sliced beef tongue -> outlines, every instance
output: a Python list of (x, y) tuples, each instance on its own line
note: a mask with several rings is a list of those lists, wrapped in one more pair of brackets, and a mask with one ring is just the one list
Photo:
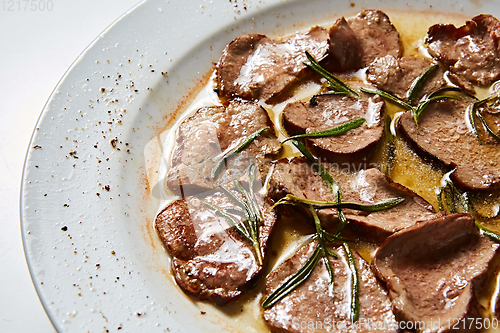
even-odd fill
[[(272, 307), (264, 311), (264, 318), (271, 327), (273, 332), (340, 332), (344, 333), (381, 332), (397, 332), (397, 326), (387, 293), (381, 286), (368, 265), (357, 253), (353, 252), (355, 263), (359, 276), (359, 293), (360, 316), (357, 322), (352, 323), (350, 319), (351, 286), (350, 271), (345, 252), (341, 246), (333, 249), (339, 258), (330, 260), (334, 273), (334, 282), (333, 295), (329, 295), (329, 275), (323, 260), (320, 260), (310, 276), (292, 292), (279, 301)], [(275, 270), (269, 274), (266, 285), (266, 294), (270, 294), (282, 283), (301, 268), (312, 254), (317, 243), (313, 242), (303, 247), (292, 257), (283, 263)]]
[[(275, 136), (271, 121), (266, 111), (261, 107), (253, 103), (239, 100), (232, 100), (227, 108), (221, 106), (200, 108), (194, 115), (187, 119), (179, 126), (175, 145), (172, 157), (172, 164), (166, 178), (166, 184), (173, 192), (186, 196), (206, 191), (240, 178), (246, 176), (250, 163), (256, 163), (265, 177), (271, 160), (275, 158), (280, 150), (280, 144)], [(261, 134), (239, 154), (228, 159), (214, 179), (211, 173), (224, 153), (239, 146), (252, 134), (266, 126), (271, 127)]]
[[(357, 161), (372, 152), (374, 147), (382, 139), (384, 128), (384, 103), (379, 97), (362, 93), (363, 99), (359, 100), (351, 96), (332, 95), (322, 96), (316, 99), (317, 104), (313, 105), (309, 102), (295, 102), (287, 104), (283, 111), (283, 126), (290, 135), (302, 134), (327, 130), (352, 120), (362, 118), (366, 119), (365, 123), (358, 127), (336, 136), (317, 138), (306, 138), (304, 141), (307, 147), (317, 155), (325, 158), (333, 162), (350, 162)], [(357, 83), (350, 83), (353, 88), (357, 87)]]
[[(250, 241), (244, 237), (222, 217), (202, 202), (208, 203), (229, 214), (241, 223), (242, 216), (235, 211), (233, 201), (220, 192), (211, 192), (202, 197), (191, 196), (172, 203), (157, 216), (155, 226), (163, 242), (173, 257), (171, 265), (177, 283), (184, 291), (197, 297), (202, 300), (206, 300), (221, 305), (237, 299), (243, 291), (251, 287), (255, 280), (262, 271), (262, 267), (258, 263), (255, 251)], [(274, 212), (269, 209), (269, 205), (261, 196), (257, 196), (257, 201), (263, 216), (263, 221), (259, 227), (259, 237), (263, 258), (266, 258), (268, 239), (276, 220)]]
[(305, 53), (306, 50), (319, 61), (327, 57), (328, 47), (328, 33), (325, 28), (315, 27), (305, 34), (297, 34), (282, 41), (275, 41), (263, 35), (244, 35), (237, 38), (226, 47), (218, 64), (217, 76), (219, 93), (221, 97), (228, 98), (239, 97), (249, 100), (262, 99), (266, 101), (290, 87), (304, 76), (306, 68), (303, 62), (307, 60)]
[(364, 10), (346, 21), (343, 17), (337, 21), (330, 30), (330, 61), (329, 66), (332, 71), (341, 72), (359, 69), (367, 66), (378, 57), (383, 57), (387, 55), (398, 57), (402, 56), (402, 47), (399, 34), (386, 14), (378, 10)]
[[(418, 149), (436, 158), (448, 166), (457, 169), (451, 176), (452, 180), (462, 187), (474, 190), (484, 190), (498, 188), (500, 184), (500, 143), (487, 134), (477, 118), (479, 135), (482, 140), (482, 145), (470, 128), (467, 119), (467, 114), (470, 103), (459, 101), (450, 101), (431, 103), (419, 118), (417, 127), (409, 111), (402, 115), (400, 119), (400, 127), (404, 135), (411, 140)], [(492, 128), (499, 128), (500, 120), (500, 114), (484, 113), (486, 119)]]
[(335, 72), (343, 72), (352, 71), (364, 67), (363, 50), (361, 41), (358, 38), (347, 22), (344, 17), (342, 17), (336, 21), (334, 25), (329, 29), (330, 41), (329, 57), (328, 64), (328, 68)]
[[(452, 322), (470, 322), (479, 316), (478, 303), (475, 295), (480, 292), (488, 272), (488, 268), (500, 246), (479, 233), (473, 218), (467, 214), (455, 214), (446, 216), (410, 227), (392, 235), (378, 249), (372, 263), (378, 277), (386, 282), (393, 305), (394, 312), (398, 320), (415, 323), (418, 332), (454, 332)], [(475, 326), (461, 326), (460, 332), (475, 332)]]
[(487, 85), (492, 83), (500, 78), (500, 49), (499, 45), (500, 33), (500, 23), (497, 19), (490, 15), (479, 15), (468, 21), (464, 26), (457, 28), (453, 25), (449, 24), (438, 24), (430, 27), (426, 40), (428, 44), (428, 50), (431, 55), (449, 67), (451, 73), (450, 80), (455, 76), (459, 78), (454, 80), (460, 84), (461, 79), (480, 85)]
[[(375, 168), (353, 172), (340, 169), (335, 165), (323, 164), (341, 188), (343, 201), (364, 204), (371, 204), (400, 197), (405, 198), (404, 202), (390, 209), (371, 213), (356, 211), (347, 209), (343, 211), (349, 221), (349, 228), (354, 231), (356, 236), (376, 241), (382, 241), (394, 232), (413, 225), (418, 221), (432, 219), (435, 215), (432, 206), (414, 192), (399, 184), (395, 183)], [(269, 195), (275, 201), (287, 194), (291, 194), (303, 198), (321, 201), (335, 201), (336, 197), (318, 174), (314, 172), (310, 164), (303, 158), (295, 158), (290, 161), (283, 159), (276, 163), (269, 181)], [(337, 212), (333, 209), (318, 210), (318, 215), (326, 227), (335, 226), (338, 222)], [(298, 210), (303, 215), (308, 216), (306, 211)]]
[[(367, 78), (369, 82), (373, 84), (379, 89), (394, 95), (402, 100), (407, 101), (407, 94), (415, 80), (427, 71), (433, 64), (431, 60), (425, 58), (407, 57), (398, 58), (388, 55), (377, 59), (370, 64), (367, 70)], [(443, 77), (444, 71), (441, 66), (433, 71), (425, 80), (421, 91), (415, 100), (416, 103), (423, 97), (435, 91), (444, 86), (446, 82)]]

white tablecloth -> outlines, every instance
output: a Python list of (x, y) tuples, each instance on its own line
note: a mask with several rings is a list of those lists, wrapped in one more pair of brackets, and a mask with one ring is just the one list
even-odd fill
[(24, 255), (21, 237), (19, 215), (19, 194), (24, 160), (29, 141), (39, 115), (49, 95), (69, 66), (96, 36), (121, 15), (136, 4), (139, 0), (10, 0), (0, 2), (0, 180), (0, 333), (38, 332), (55, 332), (38, 298), (31, 280)]

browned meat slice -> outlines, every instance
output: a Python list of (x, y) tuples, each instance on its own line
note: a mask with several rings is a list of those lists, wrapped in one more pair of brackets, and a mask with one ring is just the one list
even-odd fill
[(479, 15), (468, 21), (464, 26), (457, 28), (453, 25), (449, 24), (438, 24), (430, 27), (426, 40), (428, 44), (428, 50), (431, 55), (447, 66), (452, 74), (449, 78), (460, 84), (461, 78), (476, 84), (483, 85), (487, 85), (492, 83), (500, 78), (500, 49), (498, 44), (500, 37), (500, 23), (497, 19), (490, 15)]
[[(364, 204), (371, 204), (400, 197), (405, 198), (404, 202), (390, 209), (373, 213), (362, 212), (345, 209), (343, 211), (349, 221), (349, 228), (355, 231), (355, 235), (373, 240), (380, 241), (397, 231), (412, 225), (419, 221), (430, 219), (435, 215), (432, 206), (414, 192), (399, 184), (393, 182), (379, 171), (373, 168), (352, 173), (348, 170), (341, 170), (335, 165), (324, 165), (342, 190), (343, 201)], [(305, 158), (295, 158), (290, 161), (283, 159), (276, 163), (269, 181), (269, 196), (276, 201), (287, 194), (291, 194), (303, 198), (322, 201), (335, 201), (335, 196), (323, 180), (312, 168)], [(337, 210), (331, 209), (318, 210), (318, 215), (326, 227), (338, 224)], [(308, 216), (308, 212), (304, 210), (298, 210), (302, 216)]]
[(281, 41), (274, 41), (263, 35), (244, 35), (237, 38), (229, 44), (223, 52), (218, 64), (217, 76), (219, 95), (225, 98), (239, 97), (249, 100), (262, 99), (266, 101), (288, 88), (304, 75), (306, 67), (303, 62), (307, 60), (305, 53), (306, 50), (319, 61), (326, 57), (328, 49), (328, 33), (325, 28), (315, 27), (305, 34), (298, 34)]
[[(274, 133), (271, 121), (266, 111), (261, 107), (253, 103), (239, 100), (232, 100), (227, 108), (221, 106), (201, 108), (192, 116), (184, 121), (179, 127), (172, 157), (172, 165), (167, 175), (166, 184), (174, 192), (185, 196), (205, 191), (240, 178), (246, 174), (250, 163), (257, 163), (261, 172), (267, 173), (269, 161), (276, 157), (280, 149), (280, 145)], [(212, 171), (224, 153), (239, 146), (253, 133), (266, 126), (272, 127), (260, 135), (240, 153), (227, 160), (227, 164), (216, 177), (212, 179)]]
[(390, 55), (399, 58), (402, 54), (402, 46), (398, 32), (392, 24), (388, 16), (383, 12), (379, 10), (363, 10), (354, 17), (347, 20), (348, 24), (355, 33), (360, 42), (363, 53), (362, 57), (363, 61), (362, 68), (368, 65), (374, 60), (379, 57)]
[[(222, 217), (201, 202), (206, 202), (221, 209), (226, 209), (236, 220), (241, 221), (241, 215), (230, 209), (235, 206), (227, 196), (220, 193), (212, 193), (203, 198), (189, 197), (172, 203), (157, 216), (155, 226), (162, 240), (169, 251), (173, 255), (172, 264), (175, 279), (180, 287), (185, 291), (196, 296), (202, 300), (207, 300), (220, 305), (237, 299), (245, 289), (249, 288), (262, 270), (256, 258), (255, 251), (250, 241), (245, 238)], [(262, 252), (265, 259), (269, 236), (276, 220), (274, 212), (269, 209), (269, 204), (263, 200), (262, 196), (258, 196), (258, 204), (263, 215), (263, 222), (259, 227), (259, 236)]]
[(336, 21), (329, 31), (330, 39), (329, 60), (328, 67), (337, 72), (344, 72), (358, 69), (364, 66), (363, 57), (363, 50), (361, 44), (356, 35), (347, 22), (344, 17), (342, 17)]
[[(370, 64), (367, 71), (367, 79), (379, 89), (394, 95), (403, 100), (407, 101), (407, 94), (414, 81), (428, 70), (434, 64), (428, 59), (424, 58), (408, 57), (396, 58), (390, 55), (379, 58)], [(424, 86), (414, 102), (418, 102), (423, 97), (437, 90), (446, 84), (446, 82), (443, 77), (445, 71), (439, 66), (426, 78)]]
[[(334, 282), (333, 295), (329, 295), (329, 277), (324, 261), (320, 260), (310, 276), (292, 292), (279, 301), (272, 307), (264, 311), (264, 317), (274, 332), (340, 332), (344, 333), (381, 332), (397, 332), (397, 323), (391, 309), (391, 303), (386, 292), (381, 286), (368, 265), (357, 253), (353, 252), (359, 277), (359, 293), (360, 314), (358, 322), (352, 323), (349, 316), (351, 298), (350, 293), (351, 289), (350, 272), (345, 252), (342, 247), (332, 249), (340, 258), (330, 260), (334, 273)], [(294, 256), (283, 263), (275, 270), (269, 274), (266, 286), (266, 292), (269, 296), (284, 280), (298, 271), (312, 254), (317, 243), (314, 242), (300, 249)]]
[[(480, 318), (476, 296), (482, 289), (490, 263), (498, 250), (498, 245), (479, 233), (473, 218), (467, 214), (456, 214), (443, 217), (407, 228), (389, 237), (377, 251), (372, 263), (378, 277), (386, 282), (393, 305), (393, 310), (398, 320), (419, 323), (417, 332), (456, 332), (447, 323), (455, 321), (471, 322), (473, 318)], [(459, 332), (475, 332), (475, 325), (470, 329), (463, 329)]]
[(402, 53), (402, 45), (400, 42), (399, 34), (390, 21), (387, 15), (381, 11), (375, 10), (366, 10), (357, 14), (357, 16), (350, 18), (346, 21), (343, 17), (337, 20), (334, 25), (330, 28), (330, 43), (328, 68), (335, 72), (342, 72), (360, 69), (367, 66), (378, 57), (383, 57), (387, 55), (391, 55), (395, 57), (400, 57)]
[[(453, 181), (465, 188), (470, 189), (481, 190), (497, 188), (500, 184), (500, 143), (485, 132), (479, 122), (478, 126), (479, 134), (482, 139), (481, 145), (469, 126), (467, 115), (467, 109), (469, 103), (458, 101), (444, 101), (430, 104), (420, 117), (418, 121), (419, 126), (417, 127), (409, 111), (402, 115), (400, 119), (400, 127), (404, 135), (410, 139), (419, 149), (435, 157), (446, 165), (457, 169), (451, 176)], [(492, 128), (498, 130), (500, 123), (500, 114), (493, 114), (483, 113)]]
[(283, 125), (287, 132), (291, 135), (322, 131), (338, 126), (348, 121), (365, 117), (366, 122), (359, 127), (337, 136), (318, 138), (308, 138), (304, 140), (306, 146), (319, 156), (323, 157), (333, 162), (346, 161), (350, 162), (355, 161), (373, 151), (373, 147), (377, 144), (382, 137), (384, 129), (383, 117), (385, 108), (384, 103), (379, 97), (362, 93), (364, 98), (360, 100), (350, 96), (331, 95), (319, 97), (316, 106), (308, 102), (294, 102), (287, 105), (283, 111)]

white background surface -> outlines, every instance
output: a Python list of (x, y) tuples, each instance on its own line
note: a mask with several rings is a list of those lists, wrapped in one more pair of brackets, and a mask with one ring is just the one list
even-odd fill
[(96, 36), (121, 15), (136, 4), (140, 0), (52, 0), (53, 6), (51, 11), (35, 9), (25, 0), (15, 0), (9, 12), (9, 0), (1, 0), (0, 6), (0, 206), (0, 333), (34, 332), (41, 333), (55, 331), (46, 315), (33, 287), (24, 255), (21, 238), (19, 215), (19, 192), (25, 155), (31, 135), (43, 106), (56, 85), (69, 66)]

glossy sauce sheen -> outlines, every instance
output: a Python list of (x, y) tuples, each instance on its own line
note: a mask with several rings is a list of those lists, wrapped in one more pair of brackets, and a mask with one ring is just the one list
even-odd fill
[[(446, 171), (423, 159), (414, 152), (398, 134), (395, 140), (395, 159), (389, 178), (413, 190), (438, 209), (436, 193), (440, 186), (440, 182)], [(269, 328), (264, 321), (260, 305), (266, 279), (261, 279), (258, 285), (238, 301), (223, 307), (219, 307), (203, 304), (202, 309), (207, 312), (202, 318), (221, 323), (226, 331), (257, 332), (268, 332)], [(404, 47), (404, 56), (423, 56), (422, 41), (431, 25), (439, 23), (451, 23), (457, 26), (462, 25), (466, 20), (472, 18), (453, 14), (441, 14), (429, 12), (407, 12), (385, 11), (400, 34)], [(285, 220), (281, 222), (274, 232), (271, 254), (266, 272), (270, 272), (275, 266), (295, 253), (296, 249), (307, 241), (307, 236), (315, 232), (308, 225), (298, 225)], [(159, 179), (163, 179), (166, 174), (175, 134), (173, 128), (202, 106), (221, 105), (213, 91), (214, 83), (213, 76), (206, 86), (181, 115), (174, 126), (165, 130), (159, 137), (163, 140), (161, 165), (155, 167), (159, 172)], [(318, 91), (320, 87), (318, 82), (306, 82), (297, 88), (293, 97), (286, 101), (275, 105), (262, 104), (268, 112), (275, 125), (281, 141), (285, 136), (280, 120), (280, 114), (287, 103), (298, 100), (305, 100)], [(495, 213), (500, 199), (500, 191), (473, 195), (474, 204), (481, 213), (491, 215)], [(493, 276), (488, 283), (488, 293), (481, 296), (481, 303), (485, 307), (484, 316), (491, 319), (491, 298), (496, 299), (497, 278)], [(385, 139), (368, 163), (375, 163), (384, 171), (387, 159), (387, 143)], [(377, 249), (375, 244), (359, 243), (355, 247), (362, 257), (370, 262), (373, 252)], [(158, 211), (160, 211), (176, 198), (163, 187), (161, 191), (162, 203)], [(482, 221), (484, 225), (493, 230), (500, 231), (500, 218)], [(386, 102), (386, 114), (392, 117), (402, 110)], [(287, 157), (299, 155), (290, 146), (286, 146), (280, 157)], [(332, 21), (319, 24), (328, 29), (339, 16), (330, 18)], [(489, 93), (486, 89), (477, 89), (480, 98)], [(358, 11), (352, 11), (353, 15)], [(494, 332), (495, 330), (483, 331)]]

